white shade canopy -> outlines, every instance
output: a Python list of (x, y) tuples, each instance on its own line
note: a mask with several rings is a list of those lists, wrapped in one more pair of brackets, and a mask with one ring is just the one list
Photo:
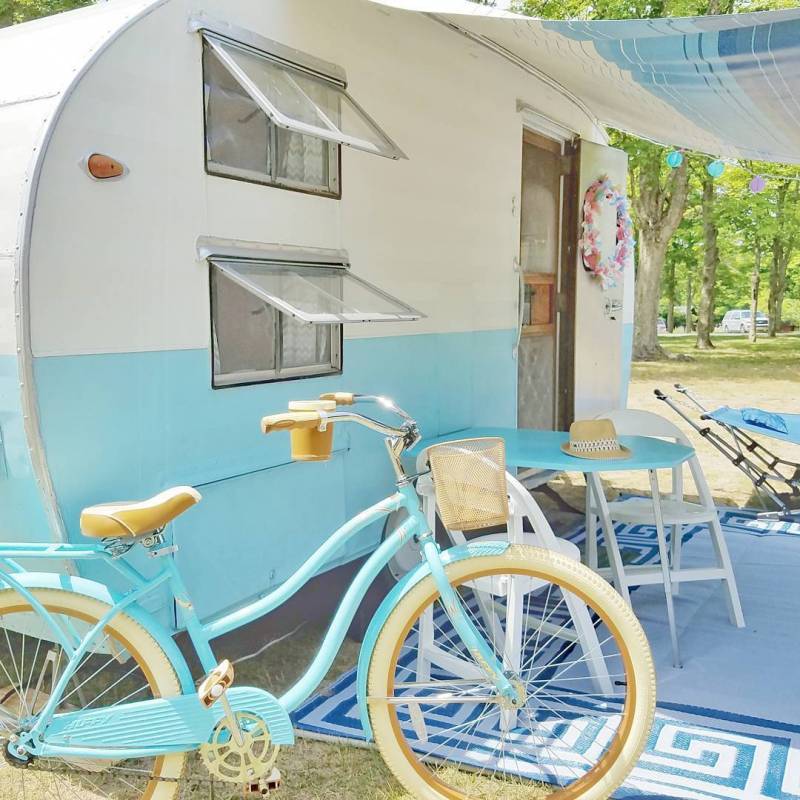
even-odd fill
[(600, 123), (658, 142), (722, 156), (782, 162), (800, 163), (800, 9), (717, 16), (636, 20), (556, 21), (518, 16), (504, 10), (462, 0), (370, 0), (385, 6), (425, 13), (532, 72), (553, 79), (560, 90)]

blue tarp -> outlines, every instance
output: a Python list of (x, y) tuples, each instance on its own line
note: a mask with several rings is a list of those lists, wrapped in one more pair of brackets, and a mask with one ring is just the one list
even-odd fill
[(800, 8), (776, 11), (704, 17), (606, 21), (547, 21), (518, 16), (492, 7), (455, 0), (373, 0), (380, 3), (428, 13), (474, 39), (548, 76), (599, 122), (659, 142), (716, 155), (771, 161), (800, 163)]

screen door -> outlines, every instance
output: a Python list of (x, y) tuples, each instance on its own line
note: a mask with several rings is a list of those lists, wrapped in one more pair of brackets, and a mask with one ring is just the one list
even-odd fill
[(569, 426), (572, 412), (572, 347), (574, 340), (574, 270), (576, 233), (574, 229), (575, 190), (572, 184), (577, 158), (574, 146), (525, 130), (523, 134), (520, 221), (520, 335), (518, 351), (518, 425), (525, 428), (554, 429)]

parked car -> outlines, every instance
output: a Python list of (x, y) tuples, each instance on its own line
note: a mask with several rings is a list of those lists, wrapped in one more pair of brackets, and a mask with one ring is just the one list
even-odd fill
[[(721, 325), (722, 332), (727, 333), (749, 333), (751, 329), (751, 311), (748, 309), (734, 309), (728, 311), (724, 316)], [(768, 316), (762, 312), (757, 312), (755, 321), (756, 331), (766, 331), (768, 328)]]
[(667, 325), (665, 319), (659, 317), (657, 321), (657, 334), (663, 334), (667, 333)]

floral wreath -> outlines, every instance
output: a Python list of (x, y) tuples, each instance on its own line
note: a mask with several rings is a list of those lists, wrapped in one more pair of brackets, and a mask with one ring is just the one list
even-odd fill
[[(603, 289), (613, 288), (621, 276), (635, 243), (627, 198), (621, 190), (613, 185), (608, 175), (603, 175), (591, 184), (584, 196), (581, 251), (584, 269), (599, 279)], [(600, 202), (604, 199), (616, 207), (616, 244), (613, 256), (602, 256), (599, 232), (596, 221), (600, 213)]]

